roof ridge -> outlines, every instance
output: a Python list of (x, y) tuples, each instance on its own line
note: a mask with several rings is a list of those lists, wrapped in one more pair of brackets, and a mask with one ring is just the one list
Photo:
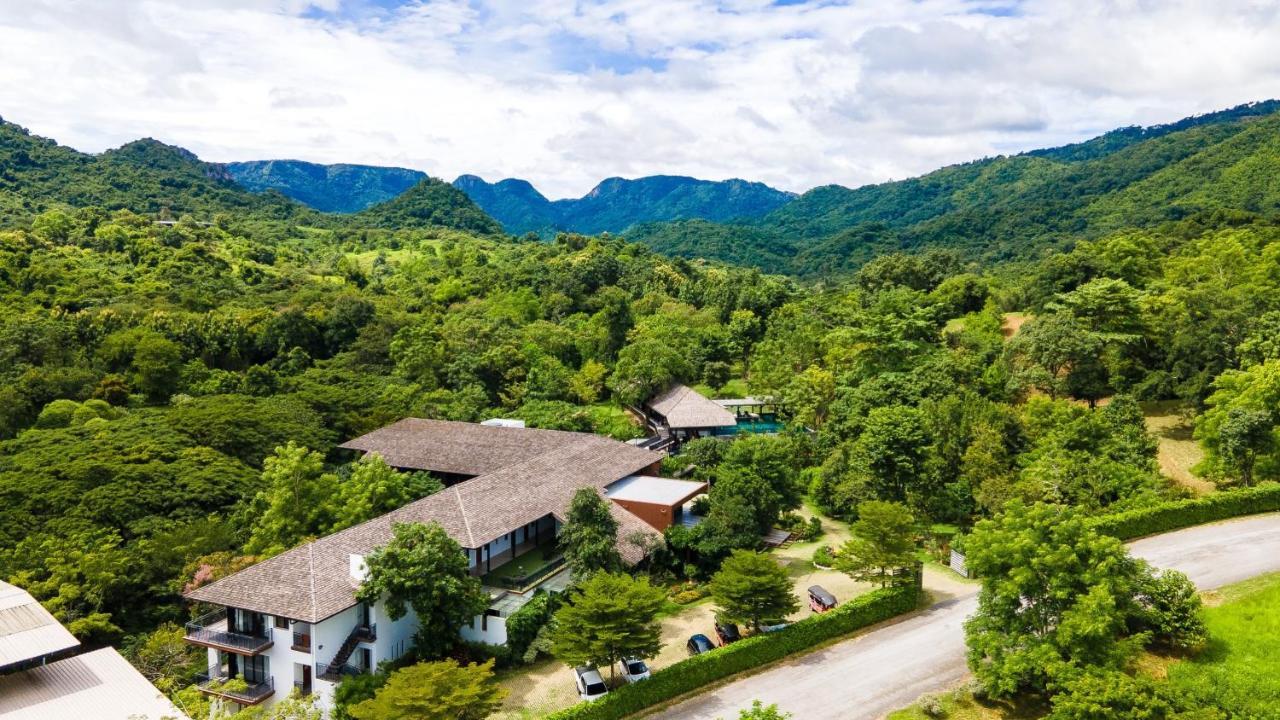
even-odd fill
[(468, 542), (474, 547), (475, 541), (471, 528), (465, 505), (462, 500), (461, 493), (457, 490), (461, 483), (451, 488), (453, 491), (459, 509), (459, 513), (462, 519), (468, 538)]
[(315, 577), (314, 558), (314, 541), (307, 543), (308, 553), (308, 576), (310, 584), (311, 617), (317, 617), (319, 613), (316, 600)]

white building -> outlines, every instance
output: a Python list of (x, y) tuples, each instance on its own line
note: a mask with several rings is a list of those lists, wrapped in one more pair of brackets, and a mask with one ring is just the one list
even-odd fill
[[(347, 443), (342, 448), (379, 455), (391, 466), (405, 470), (429, 470), (446, 479), (447, 488), (388, 514), (299, 547), (188, 593), (187, 598), (217, 606), (218, 610), (187, 625), (187, 641), (208, 648), (210, 672), (201, 686), (206, 692), (245, 705), (275, 702), (293, 690), (315, 695), (321, 708), (330, 709), (334, 685), (346, 674), (369, 672), (409, 651), (418, 625), (412, 612), (392, 622), (382, 601), (367, 607), (354, 597), (365, 575), (364, 557), (390, 540), (395, 523), (439, 523), (466, 552), (473, 575), (480, 577), (492, 600), (490, 608), (461, 632), (465, 639), (500, 644), (506, 641), (505, 618), (525, 603), (538, 586), (563, 587), (569, 579), (555, 550), (557, 535), (574, 492), (587, 486), (607, 495), (607, 487), (644, 471), (657, 472), (660, 454), (590, 434), (408, 418)], [(619, 523), (619, 549), (628, 562), (639, 562), (644, 552), (628, 539), (638, 533), (653, 536), (663, 527), (647, 523), (637, 515), (663, 516), (631, 502), (631, 509), (609, 503)], [(248, 686), (223, 687), (229, 677), (242, 678)], [(686, 483), (690, 493), (706, 489), (699, 483)]]

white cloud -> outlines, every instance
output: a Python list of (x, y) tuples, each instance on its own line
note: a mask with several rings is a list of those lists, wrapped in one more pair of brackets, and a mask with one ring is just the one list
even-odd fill
[(1021, 3), (974, 0), (869, 0), (782, 5), (762, 0), (537, 0), (413, 2), (398, 8), (378, 0), (0, 0), (0, 115), (80, 149), (96, 152), (146, 134), (184, 146), (211, 161), (288, 157), (320, 161), (405, 165), (448, 179), (462, 173), (529, 179), (551, 197), (582, 194), (604, 176), (672, 173), (711, 178), (744, 177), (795, 191), (833, 182), (852, 186), (925, 172), (946, 163), (1080, 139), (1116, 126), (1160, 122), (1280, 94), (1280, 7), (1260, 0), (1030, 0)]

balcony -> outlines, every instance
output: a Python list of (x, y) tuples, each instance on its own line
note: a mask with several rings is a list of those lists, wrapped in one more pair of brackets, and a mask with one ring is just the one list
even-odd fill
[(311, 653), (311, 637), (309, 633), (295, 632), (292, 633), (292, 642), (291, 649), (295, 651), (307, 653)]
[(345, 664), (332, 663), (328, 664), (316, 663), (315, 668), (315, 674), (317, 678), (330, 682), (340, 682), (343, 677), (348, 676), (360, 675), (365, 671), (351, 665)]
[(206, 694), (223, 698), (244, 705), (256, 705), (270, 697), (275, 693), (273, 678), (269, 677), (264, 681), (251, 684), (240, 677), (228, 677), (220, 675), (200, 674), (197, 679), (197, 687)]
[(223, 608), (186, 623), (184, 636), (188, 642), (244, 655), (256, 655), (271, 647), (273, 643), (270, 627), (260, 628), (257, 633), (232, 630), (228, 625), (227, 609)]

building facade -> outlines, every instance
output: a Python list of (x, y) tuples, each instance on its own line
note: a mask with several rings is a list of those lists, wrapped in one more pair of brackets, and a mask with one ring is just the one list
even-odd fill
[[(449, 477), (452, 482), (443, 490), (380, 517), (300, 546), (186, 594), (188, 598), (211, 607), (211, 612), (187, 625), (186, 640), (208, 650), (209, 672), (199, 685), (206, 694), (240, 705), (271, 704), (295, 691), (314, 696), (325, 711), (332, 708), (333, 688), (346, 675), (368, 672), (410, 651), (418, 624), (412, 611), (392, 622), (383, 600), (368, 606), (354, 597), (366, 575), (365, 556), (390, 540), (396, 523), (437, 523), (464, 549), (471, 571), (490, 595), (490, 607), (461, 631), (463, 639), (496, 644), (506, 643), (505, 619), (530, 599), (537, 588), (560, 590), (570, 582), (555, 542), (574, 492), (590, 487), (608, 498), (613, 487), (634, 501), (671, 500), (674, 496), (705, 491), (703, 484), (668, 480), (639, 473), (657, 473), (660, 454), (591, 434), (408, 418), (342, 445), (353, 452), (380, 455), (390, 466), (405, 470), (426, 470)], [(657, 537), (668, 522), (628, 509), (621, 500), (608, 503), (624, 539), (639, 534)], [(630, 564), (641, 561), (641, 551), (634, 543), (619, 542), (619, 551)]]

